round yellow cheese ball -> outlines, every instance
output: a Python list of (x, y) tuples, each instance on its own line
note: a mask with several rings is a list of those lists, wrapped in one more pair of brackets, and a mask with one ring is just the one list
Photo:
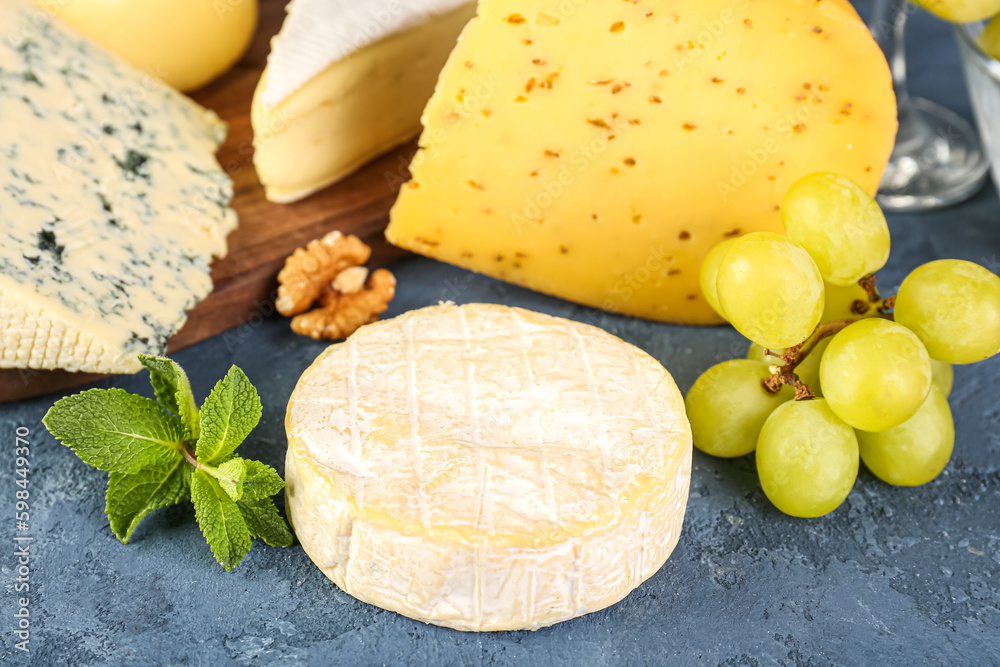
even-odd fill
[(78, 30), (139, 68), (181, 91), (190, 91), (200, 88), (229, 70), (242, 56), (251, 42), (258, 21), (258, 0), (36, 0), (37, 4), (65, 21)]

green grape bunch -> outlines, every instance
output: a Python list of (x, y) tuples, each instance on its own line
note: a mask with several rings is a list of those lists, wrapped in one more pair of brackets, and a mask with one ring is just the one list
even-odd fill
[(732, 458), (754, 453), (762, 491), (779, 510), (792, 516), (810, 518), (826, 515), (841, 505), (854, 486), (861, 462), (884, 483), (915, 487), (932, 481), (945, 469), (954, 449), (955, 431), (948, 400), (954, 381), (953, 364), (972, 364), (1000, 353), (1000, 277), (983, 267), (964, 260), (937, 260), (916, 268), (904, 280), (897, 295), (884, 298), (877, 292), (875, 275), (889, 260), (891, 241), (886, 219), (874, 199), (856, 183), (832, 173), (808, 174), (789, 189), (781, 208), (786, 235), (758, 232), (722, 242), (708, 253), (700, 271), (701, 288), (710, 305), (752, 342), (745, 358), (721, 362), (700, 375), (685, 398), (695, 446), (708, 455)]

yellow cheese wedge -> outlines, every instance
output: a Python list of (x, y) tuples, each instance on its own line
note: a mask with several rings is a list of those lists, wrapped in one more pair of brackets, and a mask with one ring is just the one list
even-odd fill
[[(416, 25), (376, 40), (335, 60), (284, 98), (274, 92), (287, 88), (284, 81), (272, 81), (274, 61), (270, 62), (256, 90), (251, 111), (255, 150), (254, 163), (269, 200), (284, 203), (294, 202), (341, 179), (384, 152), (420, 134), (420, 113), (433, 91), (436, 79), (463, 27), (474, 14), (475, 3), (462, 4), (451, 0), (444, 4), (459, 6), (441, 14), (418, 14), (411, 19)], [(293, 53), (288, 56), (296, 68), (280, 74), (292, 80), (297, 73), (308, 71), (312, 61), (301, 55), (301, 65)], [(305, 12), (309, 7), (292, 4), (292, 11)], [(379, 25), (375, 16), (361, 26)], [(335, 11), (348, 12), (347, 8), (335, 7)]]
[(617, 603), (663, 565), (679, 539), (690, 484), (691, 434), (680, 393), (666, 370), (647, 354), (597, 328), (528, 311), (501, 306), (444, 304), (364, 327), (342, 344), (332, 346), (303, 374), (290, 400), (287, 416), (286, 505), (298, 539), (315, 564), (344, 591), (360, 599), (425, 622), (472, 631), (536, 629)]
[(191, 91), (202, 87), (227, 71), (240, 59), (250, 43), (256, 29), (258, 18), (258, 1), (252, 0), (36, 0), (37, 4), (54, 14), (109, 50), (119, 55), (136, 67), (181, 91)]
[(436, 93), (425, 110), (421, 147), (392, 214), (386, 237), (397, 246), (596, 308), (659, 320), (703, 324), (721, 321), (700, 294), (699, 265), (709, 249), (721, 240), (755, 230), (782, 232), (779, 206), (787, 189), (799, 178), (814, 171), (831, 171), (849, 177), (874, 193), (893, 145), (897, 114), (888, 67), (872, 37), (846, 0), (693, 0), (578, 3), (559, 0), (483, 0), (443, 71)]

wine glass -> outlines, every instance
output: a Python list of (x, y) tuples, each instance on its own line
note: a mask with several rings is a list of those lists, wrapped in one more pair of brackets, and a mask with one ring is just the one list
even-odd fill
[(984, 22), (956, 25), (961, 55), (974, 108), (985, 145), (993, 163), (993, 177), (998, 189), (1000, 189), (1000, 61), (987, 54), (979, 45), (977, 41), (985, 26)]
[(928, 100), (910, 95), (908, 91), (904, 43), (904, 34), (908, 15), (917, 8), (906, 0), (875, 0), (874, 15), (869, 27), (889, 61), (898, 108), (899, 128), (894, 148), (876, 199), (885, 210), (914, 211), (928, 210), (958, 203), (974, 195), (983, 185), (987, 177), (989, 166), (976, 129), (956, 113)]

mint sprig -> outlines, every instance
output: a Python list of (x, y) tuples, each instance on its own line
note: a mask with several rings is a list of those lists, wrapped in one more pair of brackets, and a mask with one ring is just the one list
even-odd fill
[(284, 481), (272, 467), (236, 456), (235, 451), (259, 422), (263, 410), (256, 390), (241, 370), (234, 365), (198, 410), (186, 373), (171, 359), (141, 355), (140, 362), (149, 370), (156, 401), (115, 389), (93, 389), (59, 400), (42, 419), (48, 431), (89, 465), (110, 473), (105, 511), (114, 534), (126, 545), (139, 522), (149, 511), (189, 501), (193, 503), (197, 521), (219, 564), (231, 572), (247, 554), (255, 537), (272, 546), (289, 546), (294, 539), (270, 497), (284, 489)]

